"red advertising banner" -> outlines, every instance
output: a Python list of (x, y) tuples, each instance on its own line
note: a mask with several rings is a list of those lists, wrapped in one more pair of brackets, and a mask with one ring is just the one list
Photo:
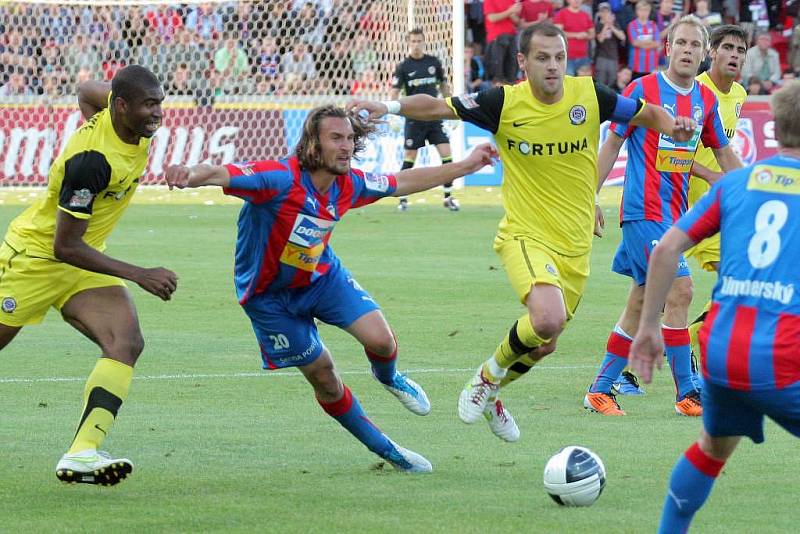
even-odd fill
[[(143, 183), (152, 184), (161, 182), (164, 168), (171, 164), (221, 163), (283, 157), (287, 152), (287, 137), (293, 135), (285, 121), (291, 116), (291, 130), (296, 132), (302, 122), (297, 112), (254, 105), (250, 108), (245, 104), (230, 109), (202, 108), (165, 108), (163, 125), (154, 136)], [(44, 185), (55, 154), (60, 153), (66, 141), (84, 120), (76, 107), (55, 107), (0, 104), (0, 185)], [(733, 144), (746, 165), (775, 153), (777, 146), (774, 136), (774, 122), (765, 99), (747, 102), (742, 109)], [(624, 173), (627, 155), (624, 145), (607, 184), (620, 183)], [(604, 123), (601, 134), (601, 141), (606, 136), (608, 123)], [(397, 151), (402, 149), (402, 137), (397, 137)], [(499, 175), (494, 179), (498, 185), (501, 179)]]
[[(163, 124), (153, 138), (148, 165), (143, 180), (145, 184), (160, 183), (164, 167), (171, 164), (224, 163), (243, 160), (277, 158), (287, 154), (283, 110), (267, 109), (251, 109), (239, 107), (235, 109), (185, 108), (165, 109)], [(0, 111), (0, 185), (44, 185), (55, 154), (60, 153), (69, 137), (83, 122), (81, 114), (75, 107), (47, 108), (43, 106), (1, 106)]]

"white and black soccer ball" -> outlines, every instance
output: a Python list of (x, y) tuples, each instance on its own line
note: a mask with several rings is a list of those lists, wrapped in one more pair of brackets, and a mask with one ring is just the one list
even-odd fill
[(550, 458), (545, 467), (543, 480), (545, 489), (552, 499), (560, 505), (567, 506), (588, 506), (592, 504), (598, 499), (604, 488), (606, 480), (606, 473), (604, 465), (599, 456), (589, 449), (581, 446), (569, 446), (562, 449)]

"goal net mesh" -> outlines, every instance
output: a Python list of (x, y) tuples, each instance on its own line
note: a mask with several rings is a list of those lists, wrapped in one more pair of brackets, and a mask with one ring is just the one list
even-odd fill
[[(1, 1), (0, 9), (0, 185), (45, 185), (50, 164), (83, 119), (77, 106), (76, 87), (82, 80), (108, 80), (123, 66), (136, 63), (152, 70), (163, 83), (166, 98), (163, 124), (154, 137), (143, 183), (160, 184), (164, 167), (171, 164), (221, 163), (282, 157), (291, 153), (309, 108), (326, 103), (343, 103), (354, 97), (387, 99), (394, 67), (407, 55), (407, 34), (410, 23), (426, 32), (426, 52), (440, 58), (450, 84), (453, 34), (451, 0), (287, 0), (204, 2), (124, 1)], [(368, 170), (396, 171), (402, 162), (402, 138), (395, 123), (369, 144), (359, 167)]]

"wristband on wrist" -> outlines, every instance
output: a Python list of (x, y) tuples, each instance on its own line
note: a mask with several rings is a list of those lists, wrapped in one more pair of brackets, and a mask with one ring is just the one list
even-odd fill
[(401, 105), (399, 101), (395, 100), (389, 101), (382, 101), (381, 103), (387, 107), (387, 114), (399, 114), (401, 109)]
[(595, 199), (595, 204), (598, 205), (600, 204), (600, 201), (599, 192), (596, 192)]

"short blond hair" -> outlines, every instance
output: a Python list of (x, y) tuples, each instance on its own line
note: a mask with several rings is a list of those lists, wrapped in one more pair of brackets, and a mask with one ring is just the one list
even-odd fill
[(708, 50), (709, 44), (709, 34), (707, 28), (699, 18), (693, 15), (685, 15), (676, 21), (669, 27), (667, 39), (671, 47), (674, 43), (675, 34), (677, 28), (682, 25), (690, 25), (696, 27), (700, 32), (703, 40), (704, 50)]
[(800, 106), (797, 105), (800, 100), (800, 81), (794, 80), (785, 83), (783, 87), (774, 93), (771, 97), (770, 103), (775, 122), (775, 131), (778, 142), (782, 147), (791, 148), (800, 148)]

